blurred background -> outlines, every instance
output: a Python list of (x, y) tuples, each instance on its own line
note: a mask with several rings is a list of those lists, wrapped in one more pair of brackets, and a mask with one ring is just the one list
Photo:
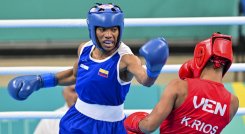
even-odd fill
[[(161, 18), (196, 17), (215, 17), (238, 16), (243, 16), (243, 7), (240, 0), (207, 0), (203, 1), (199, 0), (153, 0), (149, 1), (135, 0), (109, 0), (92, 1), (74, 0), (70, 1), (66, 0), (27, 0), (23, 1), (17, 0), (0, 0), (0, 20), (37, 19), (85, 19), (88, 11), (96, 2), (103, 3), (113, 3), (119, 5), (124, 12), (125, 18)], [(87, 27), (82, 28), (0, 28), (0, 67), (29, 66), (72, 66), (77, 57), (77, 48), (81, 43), (89, 40), (89, 35)], [(134, 53), (138, 56), (138, 51), (140, 46), (150, 39), (157, 37), (162, 36), (168, 41), (170, 49), (170, 56), (166, 64), (181, 64), (192, 57), (195, 44), (200, 41), (210, 37), (213, 32), (220, 32), (224, 34), (232, 35), (233, 39), (234, 63), (245, 63), (244, 50), (244, 25), (228, 25), (218, 26), (173, 26), (151, 27), (125, 27), (122, 39), (123, 42), (130, 46)], [(51, 111), (63, 105), (64, 101), (61, 92), (62, 87), (58, 87), (41, 91), (34, 93), (27, 101), (18, 102), (10, 98), (6, 90), (7, 82), (15, 76), (5, 75), (0, 75), (0, 111)], [(126, 100), (125, 109), (152, 109), (158, 101), (165, 86), (171, 79), (178, 77), (177, 73), (162, 73), (154, 86), (148, 88), (141, 86), (134, 80), (131, 88)], [(13, 134), (17, 133), (29, 134), (33, 132), (38, 120), (0, 120), (0, 134)], [(240, 100), (240, 107), (245, 107), (245, 88), (244, 84), (245, 76), (243, 72), (235, 73), (229, 72), (224, 79), (225, 85), (230, 91), (238, 96)], [(236, 116), (229, 126), (225, 129), (223, 133), (241, 133), (244, 128), (245, 118), (242, 116)]]

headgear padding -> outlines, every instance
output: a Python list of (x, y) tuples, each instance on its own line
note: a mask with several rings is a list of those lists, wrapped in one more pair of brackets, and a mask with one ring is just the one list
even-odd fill
[(116, 26), (119, 27), (119, 36), (116, 43), (116, 47), (120, 47), (119, 46), (121, 40), (122, 34), (124, 27), (124, 16), (122, 10), (117, 5), (109, 4), (97, 4), (96, 6), (92, 7), (88, 13), (87, 20), (87, 21), (89, 32), (90, 37), (94, 45), (101, 50), (103, 50), (103, 49), (97, 40), (96, 34), (95, 29), (96, 31), (96, 27), (102, 27), (107, 28)]
[(194, 77), (200, 77), (201, 73), (203, 69), (207, 63), (213, 56), (217, 57), (221, 57), (228, 60), (225, 66), (224, 65), (223, 77), (230, 67), (232, 63), (233, 58), (232, 43), (231, 36), (217, 33), (214, 33), (210, 38), (200, 42), (196, 45), (194, 52), (193, 66), (194, 70), (193, 71)]

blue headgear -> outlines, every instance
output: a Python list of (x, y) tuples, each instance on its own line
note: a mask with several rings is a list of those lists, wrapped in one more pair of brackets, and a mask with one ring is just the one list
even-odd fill
[(90, 37), (94, 45), (101, 50), (103, 50), (103, 49), (97, 40), (96, 34), (95, 29), (96, 31), (96, 27), (102, 27), (107, 28), (115, 26), (119, 27), (119, 35), (118, 39), (116, 43), (116, 47), (120, 47), (119, 46), (121, 39), (124, 26), (124, 16), (122, 10), (117, 5), (111, 4), (98, 4), (97, 2), (97, 5), (91, 8), (89, 12), (88, 11), (87, 21), (89, 32)]

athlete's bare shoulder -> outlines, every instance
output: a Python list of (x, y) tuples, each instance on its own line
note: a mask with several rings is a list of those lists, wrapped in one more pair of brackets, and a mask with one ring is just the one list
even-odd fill
[(79, 56), (82, 49), (86, 43), (87, 42), (83, 42), (79, 45), (78, 50), (77, 52), (79, 53), (77, 53)]
[(231, 103), (230, 110), (230, 120), (232, 120), (232, 119), (235, 115), (239, 107), (239, 101), (238, 97), (232, 94), (231, 97), (231, 101), (230, 105)]
[(173, 79), (172, 82), (171, 80), (167, 88), (168, 89), (176, 95), (176, 99), (175, 101), (174, 108), (178, 108), (185, 100), (188, 95), (188, 85), (186, 80), (181, 80), (183, 79), (175, 78), (177, 79)]
[(177, 91), (178, 92), (182, 90), (186, 90), (188, 86), (187, 83), (187, 81), (186, 80), (182, 80), (182, 79), (177, 78), (172, 80), (169, 82), (169, 84), (172, 88), (173, 89)]

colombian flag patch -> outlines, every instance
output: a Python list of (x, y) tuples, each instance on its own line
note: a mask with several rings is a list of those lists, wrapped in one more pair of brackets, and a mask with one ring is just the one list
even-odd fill
[(109, 71), (105, 70), (101, 68), (100, 67), (98, 74), (98, 75), (103, 77), (108, 78)]

